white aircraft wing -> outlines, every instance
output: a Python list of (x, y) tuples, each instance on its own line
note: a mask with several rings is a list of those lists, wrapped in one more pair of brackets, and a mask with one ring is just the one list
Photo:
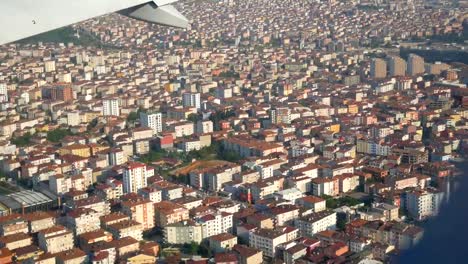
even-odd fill
[(170, 4), (178, 0), (67, 0), (0, 0), (0, 45), (12, 42), (35, 35), (76, 23), (95, 17), (115, 12), (118, 12), (133, 18), (146, 21), (152, 23), (183, 28), (188, 26), (188, 20), (173, 7)]

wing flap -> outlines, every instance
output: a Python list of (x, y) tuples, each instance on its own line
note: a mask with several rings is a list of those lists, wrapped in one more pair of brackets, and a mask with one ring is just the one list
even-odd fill
[(171, 26), (180, 28), (184, 28), (188, 27), (189, 21), (179, 12), (171, 5), (158, 6), (158, 7), (153, 4), (146, 4), (135, 9), (129, 10), (129, 12), (125, 12), (125, 15), (137, 19), (157, 24)]

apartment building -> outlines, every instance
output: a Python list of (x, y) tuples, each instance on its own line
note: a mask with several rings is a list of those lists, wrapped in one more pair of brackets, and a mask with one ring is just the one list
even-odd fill
[(65, 218), (65, 224), (67, 228), (74, 231), (74, 235), (79, 235), (83, 233), (94, 231), (100, 228), (99, 221), (100, 216), (97, 212), (92, 209), (86, 208), (78, 208), (74, 210), (69, 212), (68, 212)]
[(211, 250), (215, 253), (219, 253), (229, 251), (231, 251), (233, 248), (237, 243), (237, 236), (235, 236), (229, 233), (222, 233), (209, 237), (208, 238), (208, 243)]
[(298, 232), (297, 228), (289, 227), (283, 227), (285, 228), (269, 229), (259, 229), (254, 231), (249, 234), (249, 246), (262, 251), (265, 257), (275, 258), (277, 255), (277, 246), (284, 243), (291, 241), (297, 238)]
[(53, 254), (56, 253), (72, 249), (74, 246), (74, 237), (72, 232), (68, 230), (64, 227), (57, 224), (56, 226), (46, 229), (39, 231), (38, 236), (38, 244), (40, 248), (46, 252)]
[(241, 166), (237, 164), (233, 163), (226, 163), (223, 165), (208, 168), (195, 170), (190, 173), (190, 183), (193, 187), (197, 188), (201, 188), (212, 191), (217, 191), (221, 190), (224, 183), (232, 181), (236, 175), (240, 174), (241, 170)]
[(203, 234), (203, 228), (201, 224), (196, 222), (192, 220), (187, 220), (171, 224), (165, 226), (163, 230), (164, 236), (164, 242), (171, 244), (184, 244), (193, 242), (197, 243), (201, 243), (201, 242), (205, 237)]
[(28, 233), (29, 229), (28, 228), (28, 224), (23, 217), (19, 214), (9, 214), (11, 215), (1, 216), (0, 219), (0, 236), (4, 236), (21, 233)]
[(233, 251), (237, 256), (239, 260), (239, 264), (255, 264), (262, 263), (263, 261), (263, 252), (260, 250), (254, 248), (239, 244), (233, 246)]
[(150, 128), (153, 130), (153, 134), (158, 134), (162, 132), (163, 128), (162, 118), (162, 114), (160, 113), (153, 113), (141, 112), (139, 117), (141, 126)]
[(144, 231), (152, 229), (155, 225), (154, 212), (154, 203), (146, 199), (138, 198), (136, 199), (132, 199), (126, 200), (121, 202), (121, 209), (123, 213), (127, 215), (133, 220), (141, 224)]
[(436, 190), (430, 189), (424, 190), (415, 190), (411, 192), (406, 193), (405, 207), (408, 212), (410, 216), (418, 220), (422, 220), (433, 216), (437, 216), (443, 201), (444, 193)]
[(326, 200), (316, 196), (306, 196), (297, 200), (296, 199), (296, 204), (301, 207), (303, 207), (307, 209), (313, 209), (311, 210), (315, 213), (320, 212), (326, 210)]
[(123, 177), (123, 193), (137, 193), (139, 189), (143, 188), (147, 186), (147, 179), (152, 176), (154, 176), (154, 169), (142, 163), (136, 162), (129, 162), (124, 166)]
[(294, 221), (296, 227), (300, 230), (301, 236), (311, 237), (317, 233), (326, 230), (333, 230), (336, 228), (337, 216), (335, 212), (331, 211), (320, 211), (322, 212), (313, 213), (309, 215), (299, 218)]
[(222, 233), (228, 233), (232, 232), (233, 224), (233, 215), (228, 213), (222, 212), (212, 214), (208, 214), (197, 218), (194, 220), (202, 225), (203, 235), (205, 237), (210, 237)]
[(133, 220), (125, 220), (115, 223), (107, 225), (106, 229), (112, 234), (114, 239), (117, 240), (121, 239), (125, 237), (131, 237), (139, 241), (143, 240), (143, 225)]
[(47, 212), (37, 211), (39, 212), (34, 212), (24, 215), (24, 219), (28, 222), (29, 233), (36, 233), (40, 231), (51, 227), (55, 225), (56, 223), (56, 218), (51, 214)]
[(189, 218), (189, 210), (182, 206), (172, 202), (168, 201), (164, 201), (154, 204), (155, 212), (155, 222), (156, 226), (160, 227), (164, 227), (167, 225), (190, 219)]

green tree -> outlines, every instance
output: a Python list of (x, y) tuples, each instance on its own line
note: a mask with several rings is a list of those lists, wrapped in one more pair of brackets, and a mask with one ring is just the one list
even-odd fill
[(138, 115), (139, 116), (137, 112), (130, 112), (128, 116), (127, 117), (127, 121), (130, 122), (134, 122), (138, 119)]
[(48, 140), (55, 143), (61, 142), (60, 141), (67, 136), (72, 134), (70, 130), (66, 129), (59, 128), (48, 132), (47, 133), (47, 140)]
[(189, 121), (193, 123), (195, 123), (199, 120), (199, 116), (196, 114), (190, 114), (187, 119)]
[(184, 253), (191, 255), (197, 255), (200, 250), (200, 246), (199, 244), (195, 242), (191, 242), (190, 244), (185, 244), (183, 245), (183, 249)]
[(11, 142), (17, 146), (22, 147), (26, 146), (31, 144), (31, 141), (32, 135), (28, 132), (23, 135), (24, 136), (17, 137), (12, 139)]

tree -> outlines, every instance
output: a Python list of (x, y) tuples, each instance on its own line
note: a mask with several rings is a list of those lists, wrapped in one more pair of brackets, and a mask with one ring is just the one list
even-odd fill
[(96, 127), (98, 123), (98, 119), (96, 118), (94, 119), (88, 124), (87, 129), (88, 131), (95, 127), (95, 125)]
[(136, 112), (130, 112), (128, 116), (127, 117), (127, 121), (130, 122), (135, 122), (138, 118), (138, 113)]
[(346, 226), (347, 222), (346, 215), (342, 216), (344, 215), (338, 215), (337, 219), (336, 228), (339, 230), (344, 230)]
[(192, 241), (190, 244), (185, 244), (183, 245), (183, 249), (184, 253), (191, 255), (197, 255), (200, 250), (200, 245), (197, 243)]
[(32, 136), (29, 132), (27, 132), (22, 136), (15, 138), (14, 138), (10, 141), (17, 146), (22, 147), (29, 145), (30, 145)]
[(195, 123), (199, 120), (199, 116), (196, 114), (190, 114), (187, 119), (189, 121), (193, 123)]
[(57, 129), (47, 132), (47, 140), (48, 140), (55, 143), (61, 142), (60, 141), (67, 136), (72, 134), (70, 130), (58, 128), (59, 129)]

